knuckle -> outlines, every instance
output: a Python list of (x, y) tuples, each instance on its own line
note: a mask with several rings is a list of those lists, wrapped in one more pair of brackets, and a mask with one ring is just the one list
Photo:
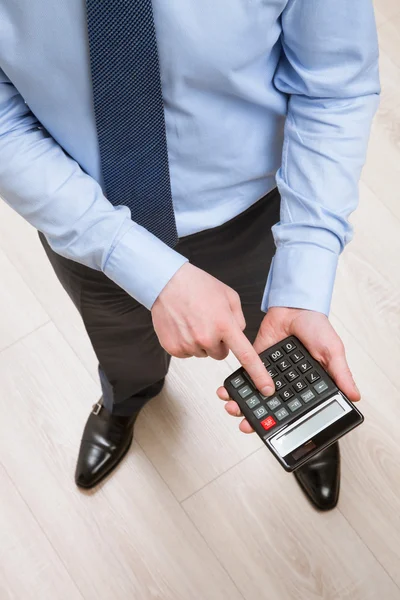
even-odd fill
[(232, 328), (230, 323), (224, 321), (219, 323), (216, 329), (217, 332), (219, 337), (224, 339), (228, 337), (230, 335)]
[(253, 353), (249, 350), (244, 350), (241, 355), (241, 357), (242, 363), (249, 364), (250, 364), (250, 367), (253, 360)]
[(179, 355), (180, 350), (178, 346), (173, 345), (166, 348), (167, 352), (173, 356), (178, 357)]
[(230, 301), (235, 305), (239, 307), (240, 305), (241, 307), (241, 299), (239, 294), (236, 290), (232, 290)]
[(184, 346), (182, 346), (178, 344), (171, 344), (166, 350), (173, 356), (179, 358), (181, 358), (187, 355), (187, 353), (183, 347)]
[(205, 334), (198, 334), (195, 339), (195, 343), (202, 348), (210, 348), (212, 345), (212, 340), (210, 336)]
[(238, 292), (236, 290), (232, 289), (231, 290), (231, 296), (235, 301), (240, 302), (240, 296)]
[(222, 350), (221, 351), (220, 356), (220, 360), (223, 360), (227, 357), (229, 353), (229, 349), (225, 348)]

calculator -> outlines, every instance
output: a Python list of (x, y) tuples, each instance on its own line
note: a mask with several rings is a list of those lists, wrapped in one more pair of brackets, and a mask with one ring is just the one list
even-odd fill
[(237, 402), (243, 414), (286, 471), (292, 472), (347, 433), (363, 422), (364, 417), (354, 405), (339, 389), (318, 361), (313, 358), (302, 343), (295, 336), (291, 336), (260, 353), (260, 358), (275, 384), (275, 394), (268, 398), (260, 393), (243, 367), (239, 369), (226, 379), (224, 384), (231, 398)]

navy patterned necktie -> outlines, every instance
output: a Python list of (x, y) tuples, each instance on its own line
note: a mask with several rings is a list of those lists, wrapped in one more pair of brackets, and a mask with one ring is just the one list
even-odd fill
[(108, 200), (114, 205), (125, 205), (130, 208), (133, 221), (143, 226), (170, 246), (174, 246), (178, 240), (171, 193), (164, 113), (157, 47), (151, 0), (86, 0), (89, 43), (94, 107), (105, 190)]

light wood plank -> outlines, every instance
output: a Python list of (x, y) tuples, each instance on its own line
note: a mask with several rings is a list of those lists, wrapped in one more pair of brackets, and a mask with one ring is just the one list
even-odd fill
[(27, 285), (34, 294), (58, 328), (84, 364), (93, 378), (97, 381), (97, 361), (79, 314), (55, 275), (38, 238), (37, 231), (0, 199), (0, 246), (23, 278)]
[(375, 13), (375, 19), (378, 30), (385, 22), (386, 24), (387, 19), (384, 14), (383, 14), (375, 7), (374, 11)]
[(400, 362), (400, 269), (399, 265), (400, 247), (400, 223), (366, 186), (360, 185), (361, 204), (353, 219), (355, 227), (355, 237), (341, 258), (332, 305), (332, 313), (338, 316), (343, 323), (370, 354), (374, 354), (377, 363), (387, 376), (394, 381)]
[(16, 490), (2, 466), (0, 464), (0, 530), (1, 534), (0, 543), (0, 599), (5, 600), (42, 600), (46, 599), (59, 600), (84, 600), (76, 586), (27, 507)]
[(14, 482), (85, 597), (108, 600), (142, 599), (185, 600), (189, 598), (216, 599), (241, 599), (240, 594), (137, 444), (113, 477), (94, 492), (80, 493), (73, 484), (73, 472), (79, 439), (90, 405), (97, 397), (97, 387), (53, 325), (49, 325), (0, 354), (0, 372), (1, 390), (0, 455), (7, 470), (12, 473)]
[(216, 390), (232, 370), (228, 364), (210, 359), (194, 359), (174, 360), (163, 394), (146, 406), (139, 418), (140, 426), (136, 436), (139, 443), (178, 499), (182, 500), (259, 448), (262, 442), (254, 436), (246, 436), (238, 430), (239, 421), (228, 416), (224, 409), (224, 405), (216, 395)]
[(400, 591), (338, 511), (320, 514), (313, 510), (301, 493), (293, 477), (285, 473), (267, 449), (262, 449), (182, 503), (188, 513), (232, 577), (246, 599), (284, 600), (338, 600), (375, 600), (380, 597), (390, 600), (398, 600)]
[[(392, 18), (381, 26), (379, 30), (379, 39), (380, 47), (390, 58), (396, 66), (400, 69), (400, 11), (397, 16)], [(400, 89), (399, 94), (400, 96)]]
[(386, 20), (392, 18), (400, 13), (400, 8), (398, 0), (374, 0), (374, 5), (377, 11), (383, 15)]
[(379, 198), (391, 211), (395, 215), (400, 219), (400, 130), (399, 126), (400, 120), (400, 70), (393, 61), (385, 52), (381, 51), (380, 62), (380, 73), (382, 88), (382, 93), (379, 110), (376, 115), (372, 128), (366, 164), (362, 174), (362, 179)]
[(5, 254), (0, 249), (0, 266), (1, 280), (0, 303), (0, 351), (10, 345), (37, 328), (49, 321), (49, 317), (43, 309)]
[(394, 580), (400, 587), (400, 482), (399, 437), (400, 409), (398, 386), (394, 386), (365, 351), (365, 344), (357, 343), (353, 336), (337, 318), (331, 320), (345, 343), (349, 362), (362, 393), (362, 400), (358, 406), (365, 416), (365, 423), (341, 441), (343, 465), (340, 509), (349, 522)]

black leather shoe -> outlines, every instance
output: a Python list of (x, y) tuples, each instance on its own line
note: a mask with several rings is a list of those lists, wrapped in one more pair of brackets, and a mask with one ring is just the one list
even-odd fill
[(130, 417), (112, 415), (103, 405), (101, 401), (94, 406), (87, 422), (83, 434), (76, 468), (75, 479), (76, 483), (79, 487), (88, 488), (94, 487), (116, 467), (128, 451), (131, 445), (133, 437), (133, 427), (139, 411)]
[(339, 498), (340, 482), (340, 456), (339, 443), (337, 442), (318, 454), (304, 465), (295, 471), (294, 474), (300, 486), (313, 505), (320, 510), (328, 511), (334, 508), (337, 504)]

